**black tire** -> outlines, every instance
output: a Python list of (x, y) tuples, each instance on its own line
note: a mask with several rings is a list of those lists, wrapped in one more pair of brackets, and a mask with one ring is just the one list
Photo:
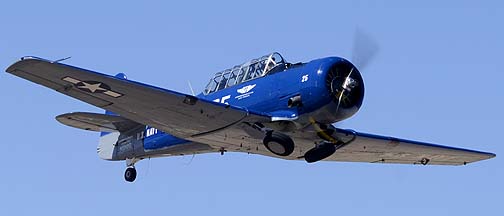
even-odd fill
[(322, 143), (324, 144), (320, 144), (314, 148), (305, 153), (304, 158), (308, 163), (311, 163), (319, 161), (324, 159), (332, 155), (336, 151), (336, 147), (331, 143)]
[(291, 154), (294, 150), (294, 143), (292, 139), (288, 136), (284, 134), (273, 131), (264, 138), (263, 142), (266, 148), (271, 152), (279, 156), (287, 156)]
[(124, 177), (126, 181), (131, 182), (135, 181), (137, 174), (136, 169), (131, 167), (127, 168), (125, 172)]

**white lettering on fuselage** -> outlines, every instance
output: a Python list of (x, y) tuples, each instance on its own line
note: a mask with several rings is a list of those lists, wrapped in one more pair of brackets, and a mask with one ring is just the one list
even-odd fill
[[(256, 84), (252, 84), (243, 87), (239, 89), (237, 89), (238, 95), (234, 97), (235, 99), (240, 100), (246, 98), (250, 96), (255, 92), (251, 90), (256, 87)], [(231, 95), (225, 95), (227, 96), (222, 96), (224, 97), (214, 99), (213, 101), (219, 103), (228, 104), (230, 104), (226, 101), (231, 98)]]
[(213, 101), (218, 103), (229, 104), (229, 103), (225, 101), (231, 98), (231, 95), (227, 95), (225, 96), (224, 96), (221, 98), (214, 99)]
[(155, 128), (150, 128), (146, 130), (146, 137), (148, 137), (158, 133), (158, 130)]
[(137, 133), (137, 140), (141, 140), (145, 138), (149, 137), (153, 135), (158, 134), (158, 129), (154, 128), (147, 128), (147, 129), (141, 132)]
[(255, 92), (253, 91), (249, 91), (249, 92), (242, 94), (239, 95), (234, 98), (238, 100), (244, 99), (250, 96)]

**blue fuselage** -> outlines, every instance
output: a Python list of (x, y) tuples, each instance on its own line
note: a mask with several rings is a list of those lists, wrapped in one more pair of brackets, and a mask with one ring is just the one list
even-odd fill
[[(285, 70), (247, 81), (206, 95), (202, 93), (196, 96), (199, 98), (205, 100), (218, 102), (246, 108), (253, 111), (272, 114), (277, 113), (295, 113), (299, 124), (304, 124), (308, 123), (308, 116), (318, 122), (329, 123), (340, 121), (354, 114), (360, 107), (360, 103), (346, 109), (338, 109), (334, 100), (334, 96), (328, 88), (328, 72), (337, 65), (354, 66), (349, 62), (343, 58), (335, 57), (329, 57), (311, 61), (307, 63), (301, 63), (292, 65)], [(190, 142), (156, 130), (155, 133), (149, 133), (149, 126), (144, 133), (150, 135), (145, 137), (144, 142), (144, 148), (147, 150), (154, 150), (168, 147), (174, 145)], [(289, 107), (289, 100), (295, 96), (302, 98), (302, 106), (293, 106)]]

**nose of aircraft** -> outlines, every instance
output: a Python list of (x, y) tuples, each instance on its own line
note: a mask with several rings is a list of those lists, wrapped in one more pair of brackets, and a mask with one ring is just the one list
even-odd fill
[(358, 69), (351, 63), (348, 61), (344, 60), (335, 63), (330, 67), (326, 77), (326, 86), (334, 103), (336, 104), (336, 115), (343, 117), (349, 117), (359, 110), (362, 104), (364, 96), (364, 83), (361, 75)]

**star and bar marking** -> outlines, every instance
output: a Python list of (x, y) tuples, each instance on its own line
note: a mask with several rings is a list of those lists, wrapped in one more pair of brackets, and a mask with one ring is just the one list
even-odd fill
[(108, 96), (116, 98), (123, 96), (123, 94), (116, 92), (111, 90), (110, 86), (104, 83), (96, 81), (83, 81), (70, 77), (65, 77), (61, 80), (74, 84), (75, 87), (83, 91), (91, 93), (102, 93)]

